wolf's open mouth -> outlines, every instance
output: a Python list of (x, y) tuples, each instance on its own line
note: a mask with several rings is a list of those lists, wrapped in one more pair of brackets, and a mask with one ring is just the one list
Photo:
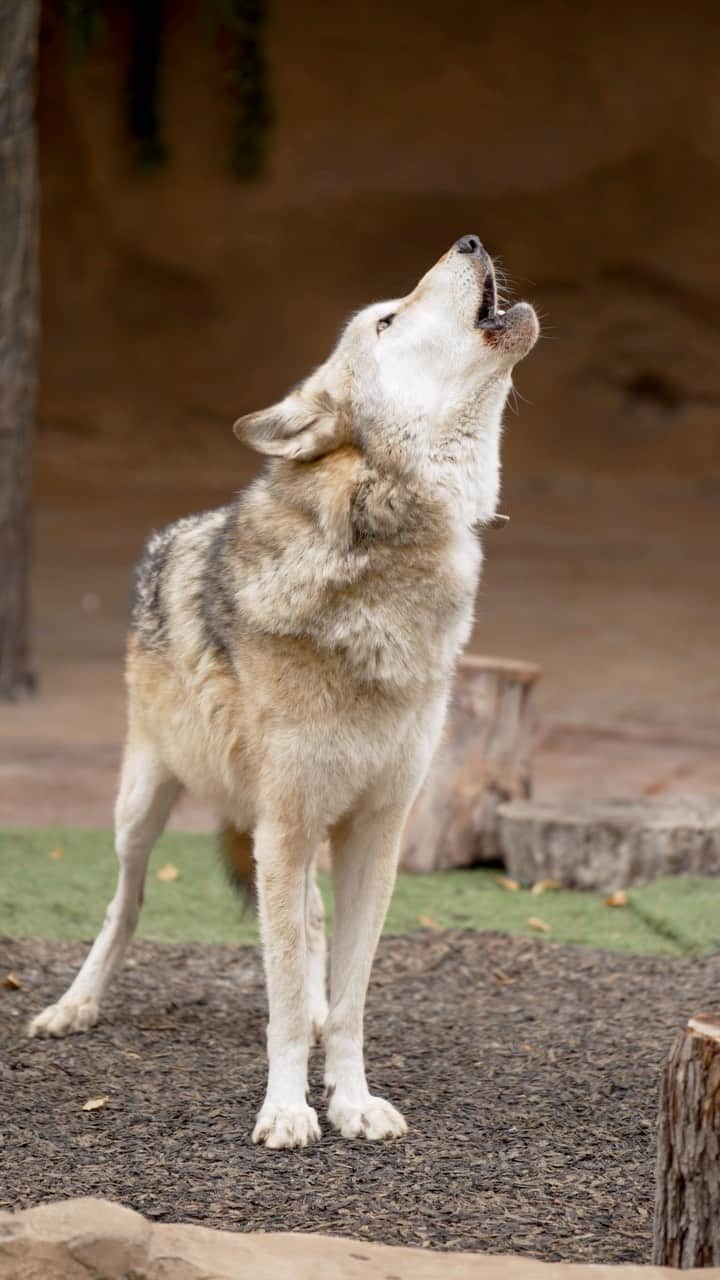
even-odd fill
[(497, 304), (496, 284), (494, 274), (491, 269), (486, 276), (483, 287), (482, 301), (478, 311), (474, 327), (495, 327), (497, 320), (496, 308)]

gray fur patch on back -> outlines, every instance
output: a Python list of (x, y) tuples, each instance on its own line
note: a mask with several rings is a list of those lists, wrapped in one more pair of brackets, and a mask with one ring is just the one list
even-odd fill
[(167, 647), (169, 640), (165, 587), (175, 562), (179, 536), (200, 527), (206, 519), (204, 513), (183, 518), (150, 535), (135, 571), (130, 610), (130, 625), (142, 649), (159, 651)]
[(237, 508), (232, 503), (224, 511), (224, 517), (212, 536), (207, 550), (202, 581), (202, 593), (200, 607), (204, 631), (208, 645), (231, 662), (232, 636), (237, 624), (236, 613), (236, 603), (232, 589), (233, 577), (232, 551), (237, 520)]
[(135, 569), (130, 610), (130, 625), (142, 647), (148, 649), (164, 648), (167, 642), (167, 619), (162, 596), (162, 585), (175, 534), (175, 525), (170, 525), (160, 531), (153, 533), (147, 541), (143, 554)]

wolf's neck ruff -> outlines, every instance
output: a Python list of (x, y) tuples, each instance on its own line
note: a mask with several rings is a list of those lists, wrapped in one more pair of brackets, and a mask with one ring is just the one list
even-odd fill
[(138, 573), (132, 624), (139, 647), (172, 663), (177, 679), (192, 682), (199, 665), (211, 655), (234, 672), (242, 668), (244, 651), (254, 637), (291, 637), (309, 642), (323, 657), (334, 656), (357, 681), (406, 695), (409, 688), (446, 678), (468, 630), (481, 554), (469, 525), (452, 510), (461, 497), (441, 482), (431, 494), (425, 486), (370, 468), (357, 450), (347, 447), (342, 454), (308, 465), (277, 463), (231, 506), (180, 523), (154, 536)]

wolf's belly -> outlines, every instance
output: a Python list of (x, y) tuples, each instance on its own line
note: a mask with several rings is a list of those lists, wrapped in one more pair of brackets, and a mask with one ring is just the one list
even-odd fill
[(440, 681), (413, 697), (391, 698), (380, 688), (362, 687), (349, 678), (343, 661), (290, 641), (277, 645), (262, 641), (244, 647), (242, 668), (234, 673), (220, 656), (207, 656), (183, 668), (131, 645), (128, 662), (130, 733), (151, 741), (167, 766), (189, 792), (241, 827), (253, 827), (261, 807), (283, 808), (286, 797), (301, 797), (320, 825), (330, 824), (349, 810), (361, 794), (392, 783), (399, 770), (416, 769), (435, 744), (437, 714), (432, 709), (445, 701), (446, 681)]

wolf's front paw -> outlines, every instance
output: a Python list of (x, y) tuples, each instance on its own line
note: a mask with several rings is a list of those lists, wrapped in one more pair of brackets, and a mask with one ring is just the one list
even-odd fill
[(302, 1148), (320, 1139), (320, 1129), (316, 1112), (310, 1106), (288, 1107), (266, 1102), (260, 1110), (252, 1137), (253, 1144), (262, 1144), (271, 1149), (285, 1149)]
[(65, 996), (58, 1002), (50, 1006), (30, 1021), (27, 1033), (32, 1037), (38, 1036), (61, 1037), (74, 1033), (83, 1032), (94, 1026), (98, 1022), (99, 1010), (97, 1000), (93, 997), (74, 999)]
[(399, 1137), (407, 1133), (407, 1125), (401, 1113), (383, 1098), (370, 1095), (360, 1104), (348, 1102), (336, 1090), (332, 1096), (328, 1109), (328, 1117), (332, 1125), (339, 1130), (343, 1137), (350, 1138), (364, 1137), (370, 1141)]

